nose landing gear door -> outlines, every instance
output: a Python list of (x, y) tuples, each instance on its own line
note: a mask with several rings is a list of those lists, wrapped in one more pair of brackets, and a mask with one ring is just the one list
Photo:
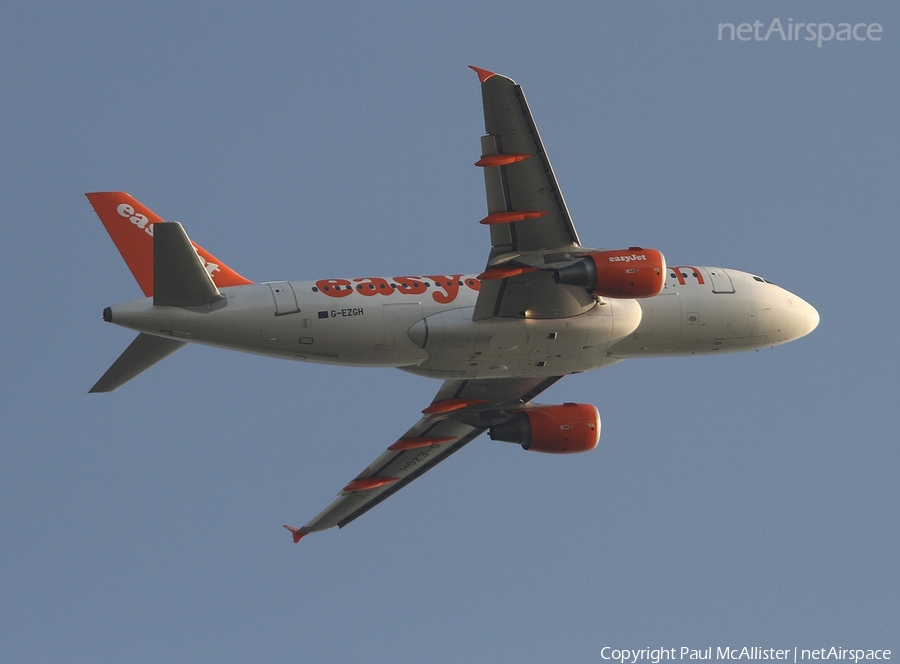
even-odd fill
[(289, 282), (271, 282), (267, 284), (271, 290), (274, 298), (276, 310), (274, 315), (278, 316), (300, 312), (294, 292)]

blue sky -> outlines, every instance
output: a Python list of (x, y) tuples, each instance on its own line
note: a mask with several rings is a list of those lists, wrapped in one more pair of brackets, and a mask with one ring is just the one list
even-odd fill
[[(715, 646), (900, 648), (897, 405), (898, 104), (899, 8), (887, 1), (640, 2), (339, 3), (5, 3), (0, 9), (0, 199), (3, 226), (0, 336), (0, 656), (7, 661), (243, 661), (250, 660), (438, 662), (598, 662), (603, 648)], [(256, 281), (482, 270), (488, 249), (482, 176), (475, 166), (483, 126), (479, 83), (469, 63), (507, 74), (523, 85), (580, 236), (590, 246), (656, 246), (674, 264), (706, 264), (753, 271), (816, 305), (823, 321), (811, 336), (776, 349), (717, 357), (631, 361), (561, 381), (539, 400), (594, 402), (604, 418), (600, 447), (590, 454), (553, 458), (482, 438), (350, 526), (291, 543), (281, 523), (303, 524), (414, 421), (439, 384), (396, 371), (322, 367), (190, 346), (111, 395), (86, 393), (134, 335), (101, 322), (102, 308), (140, 294), (82, 193), (125, 189), (164, 217), (181, 221), (193, 240)], [(773, 21), (882, 24), (880, 42), (718, 41), (717, 24)]]

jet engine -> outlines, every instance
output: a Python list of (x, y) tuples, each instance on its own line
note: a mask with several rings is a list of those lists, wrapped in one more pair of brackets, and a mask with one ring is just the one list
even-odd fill
[(562, 405), (538, 406), (526, 409), (516, 413), (507, 421), (489, 428), (490, 439), (521, 444), (525, 450), (556, 454), (572, 453), (590, 451), (596, 447), (600, 437), (600, 416), (595, 406), (588, 404), (566, 403)]
[(632, 247), (626, 250), (612, 250), (589, 253), (576, 262), (554, 271), (554, 279), (557, 283), (584, 287), (591, 294), (616, 298), (642, 298), (656, 296), (662, 289), (665, 283), (666, 265), (664, 256), (658, 250)]

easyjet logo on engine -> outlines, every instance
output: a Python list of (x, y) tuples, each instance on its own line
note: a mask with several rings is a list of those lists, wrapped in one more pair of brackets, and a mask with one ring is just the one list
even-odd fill
[(646, 254), (637, 255), (633, 253), (632, 255), (620, 256), (610, 256), (608, 260), (611, 262), (623, 262), (640, 261), (644, 261), (648, 260)]
[(461, 287), (465, 287), (473, 291), (480, 291), (481, 282), (474, 278), (462, 279), (462, 274), (450, 275), (399, 276), (388, 279), (377, 277), (370, 277), (351, 279), (323, 279), (316, 282), (314, 290), (333, 298), (347, 297), (354, 292), (367, 297), (382, 295), (387, 296), (395, 294), (420, 296), (432, 289), (432, 299), (441, 304), (451, 303), (457, 298)]

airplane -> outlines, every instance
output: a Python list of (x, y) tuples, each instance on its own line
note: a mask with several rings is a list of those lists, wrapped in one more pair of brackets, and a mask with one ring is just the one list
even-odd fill
[(601, 424), (598, 408), (589, 404), (540, 405), (531, 401), (565, 375), (601, 368), (629, 358), (718, 354), (772, 347), (807, 335), (819, 325), (819, 312), (801, 298), (759, 276), (729, 268), (705, 266), (669, 266), (659, 250), (632, 246), (620, 251), (582, 246), (521, 87), (508, 77), (472, 66), (480, 80), (486, 129), (476, 166), (483, 168), (488, 214), (479, 222), (489, 229), (491, 246), (483, 273), (430, 274), (253, 283), (191, 241), (177, 221), (166, 221), (124, 192), (95, 192), (86, 195), (146, 296), (104, 309), (102, 319), (140, 333), (90, 391), (110, 392), (190, 342), (298, 361), (357, 366), (391, 367), (443, 381), (432, 401), (421, 412), (421, 417), (340, 491), (335, 500), (303, 527), (286, 526), (296, 543), (308, 533), (345, 526), (487, 431), (491, 439), (519, 444), (526, 450), (553, 454), (586, 452), (598, 446)]

